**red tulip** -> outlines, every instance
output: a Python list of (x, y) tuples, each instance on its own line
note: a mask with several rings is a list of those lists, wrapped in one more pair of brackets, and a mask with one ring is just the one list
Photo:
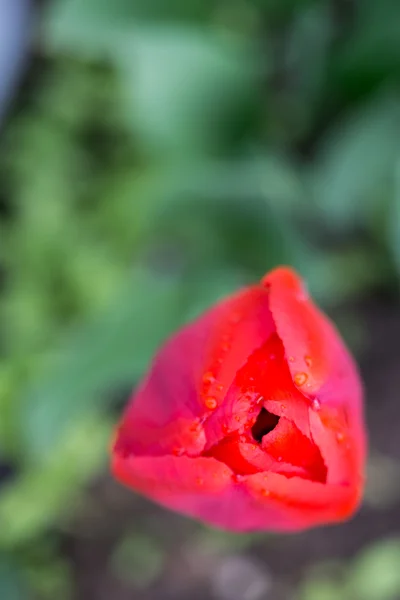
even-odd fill
[(345, 520), (355, 512), (361, 499), (364, 480), (365, 442), (361, 384), (354, 362), (334, 326), (310, 299), (299, 277), (290, 268), (280, 267), (267, 274), (260, 284), (244, 288), (216, 305), (169, 339), (157, 354), (151, 368), (128, 407), (118, 431), (113, 450), (112, 470), (118, 480), (164, 506), (228, 530), (296, 530)]

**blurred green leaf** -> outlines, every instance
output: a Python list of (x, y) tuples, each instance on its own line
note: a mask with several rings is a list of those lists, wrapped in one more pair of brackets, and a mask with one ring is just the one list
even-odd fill
[(106, 394), (124, 385), (132, 386), (135, 380), (142, 372), (159, 342), (176, 326), (179, 320), (179, 300), (180, 288), (176, 284), (161, 277), (157, 279), (144, 271), (137, 270), (128, 286), (121, 290), (121, 295), (105, 314), (85, 326), (80, 327), (77, 332), (64, 341), (56, 354), (50, 357), (46, 370), (25, 392), (21, 408), (21, 425), (28, 455), (33, 459), (46, 457), (62, 432), (72, 422), (103, 402)]
[(310, 253), (308, 246), (296, 228), (294, 220), (298, 216), (304, 217), (310, 209), (299, 174), (290, 162), (279, 156), (266, 156), (242, 160), (198, 161), (197, 165), (189, 162), (183, 172), (175, 166), (159, 170), (155, 177), (148, 177), (148, 186), (142, 185), (142, 195), (147, 200), (142, 223), (142, 231), (155, 240), (172, 239), (181, 249), (183, 257), (192, 259), (191, 267), (204, 270), (216, 267), (220, 264), (229, 265), (235, 270), (247, 270), (248, 277), (257, 277), (279, 262), (291, 263), (301, 269)]
[[(87, 482), (104, 464), (111, 433), (111, 424), (98, 416), (88, 415), (87, 410), (78, 423), (64, 424), (64, 428), (59, 427), (56, 431), (56, 437), (51, 440), (52, 445), (46, 447), (47, 453), (41, 456), (40, 464), (27, 468), (16, 482), (3, 487), (0, 497), (0, 547), (8, 548), (21, 544), (31, 539), (70, 511), (82, 484)], [(33, 451), (38, 452), (38, 440), (34, 438), (32, 442)], [(36, 436), (40, 434), (39, 430), (35, 432)], [(43, 446), (39, 449), (44, 450)]]
[(306, 278), (313, 296), (325, 306), (335, 306), (352, 298), (362, 295), (366, 290), (379, 284), (387, 276), (388, 266), (384, 256), (380, 256), (376, 251), (372, 251), (367, 247), (359, 247), (355, 246), (341, 251), (323, 253), (308, 259), (305, 263), (303, 273)]
[(344, 594), (343, 587), (339, 584), (328, 578), (317, 578), (315, 579), (311, 578), (302, 585), (299, 596), (299, 600), (350, 600), (350, 597)]
[(388, 213), (387, 223), (385, 223), (388, 237), (387, 241), (398, 273), (400, 276), (400, 155), (399, 153), (394, 173), (393, 182), (394, 192)]
[(145, 148), (151, 150), (178, 153), (186, 158), (201, 151), (218, 148), (219, 140), (224, 138), (228, 127), (232, 128), (242, 107), (254, 97), (258, 70), (254, 50), (241, 39), (233, 36), (219, 36), (211, 30), (178, 26), (140, 27), (129, 42), (125, 43), (116, 54), (117, 64), (127, 88), (126, 119), (132, 122), (133, 129)]
[(66, 48), (75, 53), (89, 50), (95, 53), (101, 53), (108, 44), (118, 43), (120, 37), (129, 33), (130, 28), (134, 23), (152, 21), (198, 21), (204, 19), (216, 3), (216, 0), (192, 0), (188, 2), (181, 0), (114, 0), (110, 2), (106, 0), (53, 0), (46, 9), (45, 20), (45, 31), (51, 46), (57, 49), (61, 47)]
[(118, 578), (139, 588), (145, 588), (155, 581), (162, 571), (164, 564), (165, 558), (163, 550), (156, 540), (152, 539), (147, 535), (141, 535), (136, 533), (124, 536), (119, 542), (113, 553), (111, 560), (111, 566), (113, 571)]
[(398, 600), (400, 593), (400, 572), (399, 568), (400, 560), (400, 541), (397, 539), (391, 539), (378, 542), (360, 554), (353, 564), (349, 572), (348, 591), (350, 597), (362, 600)]
[(6, 558), (0, 555), (0, 597), (5, 600), (28, 600), (29, 598), (28, 591), (23, 576), (15, 565), (14, 565)]
[(346, 116), (325, 138), (320, 148), (316, 171), (312, 178), (315, 203), (324, 221), (331, 226), (342, 230), (365, 220), (372, 207), (380, 202), (380, 189), (391, 176), (400, 148), (400, 139), (398, 135), (400, 119), (400, 102), (397, 94), (387, 93), (377, 98), (369, 105), (364, 107), (354, 114)]
[(353, 97), (361, 99), (387, 81), (399, 81), (400, 73), (400, 49), (398, 44), (400, 11), (400, 4), (395, 0), (385, 0), (378, 2), (371, 0), (364, 0), (356, 4), (355, 9), (357, 17), (350, 35), (344, 41), (332, 61), (332, 69), (329, 73), (329, 86), (332, 92), (342, 89), (350, 99)]

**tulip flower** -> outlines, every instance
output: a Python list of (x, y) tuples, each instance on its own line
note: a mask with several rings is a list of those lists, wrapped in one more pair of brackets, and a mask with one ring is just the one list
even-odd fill
[(220, 302), (171, 337), (158, 352), (150, 368), (127, 407), (118, 430), (112, 452), (112, 471), (119, 481), (163, 506), (223, 529), (234, 531), (295, 531), (346, 520), (357, 510), (362, 496), (366, 448), (361, 383), (354, 361), (333, 324), (314, 304), (299, 276), (290, 268), (278, 267), (264, 277), (259, 284), (246, 287)]

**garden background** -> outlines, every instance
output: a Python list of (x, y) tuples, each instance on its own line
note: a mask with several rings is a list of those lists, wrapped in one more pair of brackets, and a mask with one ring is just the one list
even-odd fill
[[(400, 4), (399, 0), (111, 0), (0, 0), (0, 597), (5, 600), (297, 600), (393, 600), (400, 598)], [(124, 404), (158, 344), (172, 331), (221, 296), (257, 278), (278, 263), (292, 264), (306, 278), (312, 294), (334, 319), (359, 361), (366, 385), (370, 454), (367, 492), (361, 512), (349, 523), (296, 535), (233, 535), (217, 532), (155, 506), (115, 483), (108, 472), (108, 453), (112, 432)]]

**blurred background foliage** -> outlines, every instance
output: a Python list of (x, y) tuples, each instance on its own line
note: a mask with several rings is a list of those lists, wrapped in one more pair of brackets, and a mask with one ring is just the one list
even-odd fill
[[(399, 0), (50, 0), (32, 4), (23, 0), (13, 3), (18, 14), (7, 30), (16, 34), (13, 45), (3, 38), (1, 68), (0, 207), (0, 597), (6, 599), (167, 598), (166, 592), (150, 590), (166, 569), (169, 544), (191, 544), (202, 557), (241, 556), (253, 582), (261, 573), (248, 557), (261, 540), (211, 533), (143, 503), (110, 538), (105, 561), (112, 582), (122, 582), (127, 596), (118, 589), (81, 588), (66, 540), (95, 537), (99, 523), (81, 533), (82, 516), (99, 513), (112, 530), (118, 500), (108, 512), (96, 508), (95, 482), (105, 477), (108, 494), (124, 493), (106, 477), (111, 431), (122, 406), (158, 344), (170, 332), (224, 294), (258, 277), (278, 263), (292, 264), (303, 274), (317, 300), (332, 314), (356, 354), (369, 347), (368, 327), (356, 308), (370, 297), (384, 297), (397, 307), (400, 276), (400, 5)], [(268, 598), (390, 600), (400, 598), (400, 541), (396, 537), (363, 547), (346, 564), (308, 565), (296, 583), (274, 574), (260, 583), (261, 595), (234, 592), (223, 578), (224, 564), (207, 597), (236, 600), (260, 600)], [(164, 530), (172, 522), (165, 537), (139, 526), (142, 508)], [(382, 468), (391, 482), (400, 475), (388, 458)], [(12, 16), (9, 3), (0, 1), (0, 21)], [(175, 539), (178, 525), (189, 530), (184, 541)], [(138, 502), (130, 494), (126, 503)]]

